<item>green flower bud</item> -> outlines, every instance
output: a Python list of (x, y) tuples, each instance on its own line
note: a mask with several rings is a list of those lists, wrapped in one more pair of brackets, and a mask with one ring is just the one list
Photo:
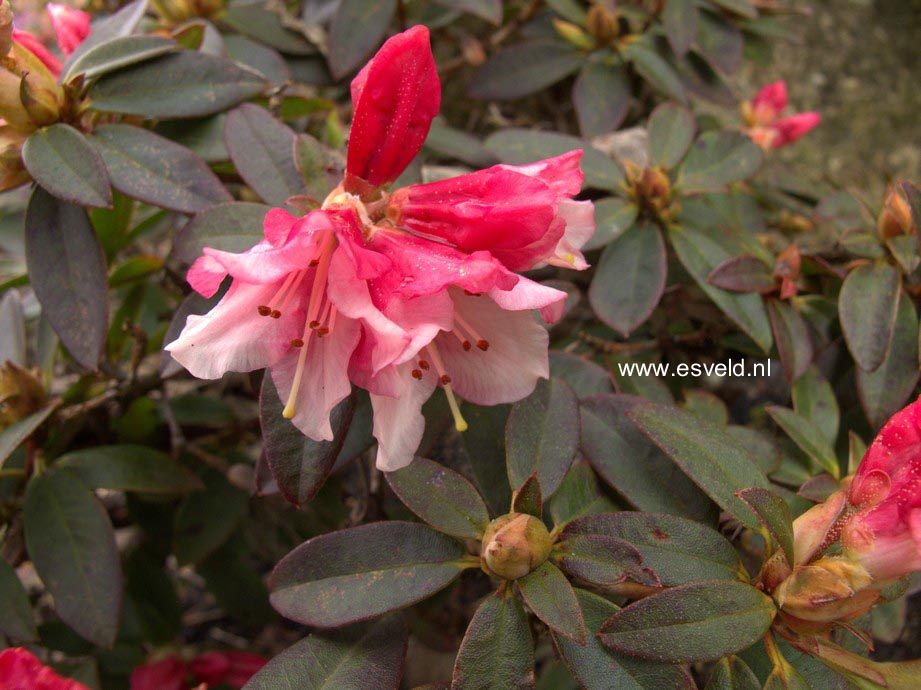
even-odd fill
[(526, 514), (512, 513), (500, 517), (490, 523), (487, 528), (482, 541), (483, 546), (481, 556), (482, 567), (488, 573), (507, 580), (514, 580), (526, 575), (535, 569), (547, 559), (551, 548), (551, 539), (546, 527), (538, 518)]

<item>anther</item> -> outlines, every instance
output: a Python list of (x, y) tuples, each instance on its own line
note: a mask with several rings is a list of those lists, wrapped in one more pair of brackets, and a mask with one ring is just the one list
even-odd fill
[(440, 377), (440, 379), (442, 384), (444, 385), (448, 385), (450, 384), (452, 380), (450, 376), (446, 374), (445, 374)]
[(312, 329), (317, 329), (320, 325), (320, 321), (316, 320), (311, 320), (309, 323), (309, 328)]
[(313, 259), (309, 262), (308, 267), (314, 267), (318, 266), (319, 262), (319, 260), (317, 259)]
[(462, 344), (463, 350), (467, 351), (471, 350), (472, 346), (469, 340), (464, 340)]
[(304, 342), (301, 338), (297, 338), (292, 340), (290, 344), (292, 346), (290, 347), (298, 348), (303, 347), (304, 343)]
[(276, 319), (280, 318), (282, 314), (282, 312), (276, 309), (271, 311), (270, 316), (271, 318)]
[(487, 351), (489, 347), (489, 343), (487, 340), (483, 339), (479, 339), (477, 342), (477, 346), (480, 350), (485, 351)]
[(270, 307), (261, 305), (257, 309), (258, 313), (262, 316), (269, 316), (272, 311)]
[(423, 370), (429, 370), (430, 366), (428, 362), (424, 359), (420, 359), (418, 362), (419, 368)]
[(326, 327), (322, 327), (318, 329), (317, 330), (317, 335), (320, 339), (321, 338), (329, 334), (330, 330), (330, 329)]
[(423, 377), (423, 372), (418, 369), (413, 369), (411, 373), (414, 378), (417, 379), (421, 380)]

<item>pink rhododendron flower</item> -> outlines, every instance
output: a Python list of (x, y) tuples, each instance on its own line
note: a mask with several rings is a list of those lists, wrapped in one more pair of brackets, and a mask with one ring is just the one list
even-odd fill
[(913, 571), (921, 571), (921, 399), (894, 415), (884, 426), (867, 451), (848, 489), (848, 504), (859, 511), (845, 522), (841, 535), (841, 542), (846, 554), (861, 563), (875, 579), (883, 581), (898, 578)]
[[(79, 45), (90, 34), (90, 15), (85, 12), (63, 5), (48, 3), (47, 8), (56, 37), (59, 48), (64, 57), (69, 57)], [(62, 67), (60, 60), (54, 55), (33, 35), (24, 31), (13, 31), (13, 40), (33, 54), (44, 64), (55, 77), (60, 76)]]
[(267, 659), (259, 655), (237, 651), (212, 651), (200, 655), (189, 661), (189, 668), (192, 674), (198, 681), (206, 683), (210, 686), (224, 684), (234, 688), (241, 688), (267, 663)]
[(44, 665), (30, 652), (24, 647), (6, 649), (0, 652), (0, 689), (5, 690), (90, 690), (86, 686), (76, 681), (61, 676), (52, 669)]
[(200, 378), (216, 378), (227, 372), (269, 368), (289, 420), (315, 440), (332, 440), (329, 412), (358, 385), (371, 392), (379, 468), (393, 470), (410, 463), (423, 433), (421, 406), (437, 386), (444, 388), (458, 428), (466, 429), (454, 392), (479, 405), (510, 402), (529, 395), (539, 378), (548, 376), (547, 332), (532, 316), (536, 308), (549, 323), (559, 317), (566, 294), (512, 273), (544, 263), (586, 268), (580, 249), (594, 231), (592, 203), (573, 201), (582, 183), (578, 151), (524, 166), (500, 166), (445, 181), (388, 192), (385, 186), (397, 178), (421, 148), (440, 103), (440, 89), (426, 27), (418, 26), (389, 39), (351, 84), (355, 108), (344, 182), (327, 197), (321, 208), (299, 219), (278, 208), (266, 215), (263, 241), (240, 255), (207, 248), (188, 273), (189, 284), (204, 296), (213, 296), (228, 275), (234, 280), (219, 304), (205, 316), (190, 316), (179, 338), (167, 346), (173, 357)]
[(800, 138), (813, 129), (821, 122), (821, 115), (817, 112), (813, 111), (781, 117), (788, 104), (786, 85), (784, 81), (777, 81), (763, 87), (751, 102), (743, 103), (742, 110), (749, 136), (764, 149), (775, 149), (786, 145)]

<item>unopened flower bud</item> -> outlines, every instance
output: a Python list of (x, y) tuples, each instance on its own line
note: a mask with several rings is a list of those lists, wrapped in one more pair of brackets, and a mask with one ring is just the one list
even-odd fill
[(21, 82), (20, 76), (4, 69), (0, 68), (0, 118), (11, 128), (19, 132), (28, 133), (34, 130), (34, 125), (22, 102), (20, 94)]
[(475, 67), (483, 64), (486, 60), (487, 56), (482, 44), (478, 39), (470, 35), (464, 35), (461, 40), (461, 51), (466, 63)]
[(914, 226), (911, 211), (908, 204), (896, 188), (890, 188), (885, 200), (883, 209), (877, 220), (877, 228), (880, 236), (884, 241), (894, 236), (915, 234), (918, 230)]
[(58, 98), (59, 88), (49, 89), (41, 85), (38, 80), (27, 74), (22, 79), (20, 83), (20, 99), (32, 122), (38, 127), (46, 126), (57, 122), (60, 118), (60, 110), (61, 104)]
[(586, 27), (588, 31), (599, 43), (604, 44), (608, 43), (619, 35), (618, 19), (616, 14), (611, 12), (609, 9), (599, 4), (593, 4), (588, 11), (586, 21)]
[(823, 622), (849, 621), (865, 613), (879, 599), (880, 589), (871, 587), (873, 579), (862, 566), (848, 559), (836, 556), (819, 559), (812, 564), (795, 568), (793, 572), (773, 593), (774, 600), (784, 614), (804, 621)]
[(550, 536), (543, 522), (537, 518), (526, 514), (512, 513), (500, 517), (490, 523), (487, 528), (482, 541), (483, 547), (481, 556), (484, 570), (498, 577), (509, 580), (517, 579), (526, 575), (543, 563), (549, 555), (551, 544)]
[(573, 23), (558, 19), (554, 19), (553, 24), (558, 34), (565, 40), (574, 46), (581, 49), (588, 50), (592, 50), (595, 46), (595, 42), (592, 37), (588, 34), (580, 27)]
[(40, 379), (40, 373), (36, 371), (30, 371), (8, 360), (0, 369), (0, 431), (39, 410), (45, 404), (46, 394)]
[(12, 47), (13, 14), (8, 0), (0, 0), (0, 57), (4, 57), (8, 55)]
[(642, 174), (638, 184), (639, 190), (642, 196), (651, 207), (658, 209), (664, 208), (670, 201), (671, 190), (670, 181), (667, 175), (663, 169), (659, 167), (645, 169)]

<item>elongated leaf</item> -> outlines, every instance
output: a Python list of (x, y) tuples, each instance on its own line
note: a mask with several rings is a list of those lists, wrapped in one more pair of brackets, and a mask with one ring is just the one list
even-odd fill
[(704, 690), (761, 690), (761, 683), (752, 671), (742, 660), (735, 656), (729, 656), (720, 660), (714, 668)]
[(386, 480), (402, 502), (429, 525), (444, 533), (462, 538), (476, 539), (482, 537), (489, 520), (488, 510), (474, 487), (458, 473), (440, 464), (424, 458), (417, 458), (408, 466), (394, 472), (385, 473)]
[(501, 0), (437, 0), (437, 4), (440, 4), (445, 7), (469, 13), (473, 15), (481, 18), (497, 26), (501, 24), (502, 20), (503, 9)]
[(564, 381), (572, 388), (577, 397), (582, 398), (601, 393), (613, 393), (613, 383), (610, 375), (605, 369), (586, 358), (568, 353), (550, 351), (550, 367), (551, 375)]
[(578, 535), (607, 535), (622, 539), (633, 545), (642, 555), (644, 565), (658, 574), (663, 585), (673, 586), (701, 580), (737, 580), (747, 576), (735, 550), (729, 542), (716, 531), (692, 520), (670, 515), (624, 511), (620, 512), (585, 516), (570, 523), (561, 534), (561, 539), (566, 540)]
[(668, 169), (675, 167), (684, 157), (692, 143), (696, 130), (696, 123), (693, 115), (687, 108), (671, 103), (667, 103), (657, 106), (650, 116), (648, 126), (650, 164)]
[(0, 618), (0, 632), (7, 637), (16, 642), (27, 642), (37, 640), (38, 634), (33, 618), (31, 605), (27, 594), (15, 571), (4, 558), (0, 558), (0, 610), (3, 614)]
[(511, 490), (509, 486), (506, 468), (505, 433), (511, 405), (484, 407), (463, 404), (463, 414), (469, 425), (468, 431), (463, 434), (464, 447), (469, 458), (477, 487), (489, 506), (491, 515), (496, 516), (506, 513), (511, 500)]
[(914, 391), (919, 375), (918, 317), (911, 299), (904, 293), (900, 299), (890, 348), (887, 357), (875, 371), (867, 372), (860, 368), (856, 370), (857, 387), (861, 403), (868, 420), (873, 428), (880, 428), (886, 420), (903, 407)]
[(246, 183), (270, 205), (279, 206), (290, 197), (304, 192), (304, 184), (293, 159), (294, 132), (264, 109), (252, 104), (243, 104), (228, 114), (225, 126), (225, 141), (232, 160), (237, 170)]
[(462, 569), (459, 563), (463, 550), (460, 543), (421, 524), (391, 521), (368, 524), (316, 537), (306, 542), (287, 555), (276, 567), (270, 581), (272, 605), (284, 616), (307, 625), (322, 627), (335, 627), (367, 619), (415, 603), (440, 590), (456, 578)]
[(112, 646), (117, 632), (123, 589), (122, 575), (113, 529), (105, 510), (90, 490), (72, 472), (56, 470), (31, 479), (26, 490), (23, 519), (26, 544), (30, 558), (49, 593), (54, 597), (55, 609), (60, 618), (83, 637), (101, 646)]
[(645, 41), (637, 41), (628, 45), (625, 53), (626, 57), (631, 61), (638, 74), (656, 90), (668, 97), (680, 102), (686, 102), (686, 96), (684, 88), (678, 75), (670, 65), (652, 48)]
[(437, 119), (432, 122), (431, 128), (425, 142), (425, 146), (443, 155), (450, 157), (479, 168), (489, 167), (496, 162), (495, 157), (484, 148), (479, 138), (462, 130), (451, 127)]
[(36, 188), (29, 202), (25, 222), (25, 253), (31, 284), (46, 316), (65, 347), (75, 360), (88, 369), (95, 369), (104, 344), (108, 327), (108, 301), (105, 258), (101, 246), (84, 209), (57, 199), (41, 188)]
[(777, 286), (770, 269), (758, 258), (751, 256), (739, 256), (727, 260), (715, 267), (707, 278), (707, 282), (719, 288), (739, 292), (747, 292), (768, 293), (774, 291)]
[(123, 124), (111, 124), (98, 128), (91, 137), (108, 169), (113, 186), (127, 196), (168, 209), (189, 213), (201, 211), (217, 204), (232, 201), (232, 197), (204, 161), (187, 149), (145, 129)]
[(93, 489), (102, 488), (116, 490), (150, 493), (180, 493), (203, 489), (204, 485), (194, 474), (179, 465), (167, 454), (139, 445), (113, 445), (95, 447), (65, 454), (57, 462), (57, 466), (71, 470), (88, 486)]
[(781, 548), (789, 564), (794, 565), (792, 514), (789, 505), (779, 496), (770, 490), (758, 488), (750, 488), (738, 492), (739, 497), (749, 505), (756, 514), (764, 527)]
[(490, 594), (480, 605), (469, 624), (455, 662), (451, 686), (452, 690), (488, 690), (499, 687), (511, 690), (526, 690), (534, 687), (534, 647), (526, 614), (520, 602), (511, 596)]
[(769, 300), (767, 304), (775, 341), (787, 380), (791, 382), (799, 378), (808, 368), (812, 361), (814, 355), (812, 342), (806, 322), (799, 313), (790, 305), (779, 300)]
[(626, 337), (649, 317), (657, 305), (664, 290), (667, 274), (667, 255), (661, 232), (652, 223), (641, 223), (633, 226), (608, 245), (603, 252), (589, 291), (589, 299), (596, 314), (602, 321)]
[(771, 417), (796, 444), (811, 460), (815, 469), (822, 471), (827, 471), (836, 478), (840, 476), (840, 469), (834, 450), (828, 443), (815, 426), (792, 410), (783, 407), (771, 405), (766, 408)]
[(616, 239), (632, 226), (637, 217), (639, 210), (633, 202), (617, 197), (610, 197), (594, 202), (596, 230), (593, 236), (582, 248), (586, 251), (602, 247)]
[(511, 512), (528, 514), (542, 520), (543, 510), (543, 497), (540, 482), (535, 471), (527, 479), (520, 488), (513, 492)]
[(662, 14), (662, 20), (669, 43), (676, 55), (680, 57), (686, 54), (697, 36), (699, 13), (696, 2), (692, 0), (670, 0), (666, 4)]
[(564, 572), (585, 582), (599, 586), (611, 586), (629, 579), (651, 587), (660, 585), (658, 577), (649, 569), (643, 567), (643, 558), (639, 551), (625, 540), (610, 535), (588, 534), (580, 535), (576, 534), (560, 542), (557, 547), (559, 555), (555, 560)]
[(583, 58), (571, 45), (558, 40), (542, 39), (517, 43), (496, 53), (473, 74), (469, 91), (473, 97), (481, 99), (516, 99), (539, 91), (576, 72), (582, 64)]
[(827, 380), (822, 376), (817, 367), (812, 366), (799, 378), (795, 382), (792, 388), (792, 395), (794, 408), (797, 413), (811, 422), (830, 445), (834, 445), (838, 434), (839, 420), (839, 409), (833, 389)]
[(845, 279), (839, 295), (839, 316), (846, 343), (858, 366), (865, 371), (874, 371), (881, 365), (889, 349), (893, 334), (898, 310), (900, 277), (896, 268), (887, 264), (875, 263), (861, 265), (849, 273)]
[(62, 80), (66, 84), (81, 74), (87, 82), (108, 73), (161, 56), (178, 49), (178, 44), (174, 40), (160, 36), (150, 35), (116, 37), (95, 46), (84, 52), (70, 66)]
[(329, 49), (327, 57), (330, 70), (334, 77), (339, 79), (360, 66), (382, 39), (396, 10), (397, 0), (342, 0), (333, 18), (329, 35)]
[(94, 207), (109, 207), (112, 202), (108, 176), (104, 163), (89, 141), (77, 130), (66, 124), (58, 123), (33, 133), (24, 143), (22, 151), (23, 162), (35, 181), (58, 198), (71, 203)]
[(687, 670), (677, 666), (653, 663), (617, 653), (603, 645), (596, 635), (606, 621), (620, 610), (616, 605), (597, 595), (577, 588), (576, 595), (589, 632), (584, 646), (552, 633), (554, 645), (573, 675), (586, 690), (609, 690), (613, 688), (628, 690), (693, 690), (697, 687)]
[(199, 563), (213, 553), (227, 541), (243, 517), (249, 497), (247, 492), (230, 483), (224, 475), (216, 470), (208, 469), (202, 475), (204, 491), (193, 493), (184, 497), (175, 514), (174, 541), (172, 550), (181, 565)]
[[(676, 514), (703, 520), (710, 511), (710, 501), (681, 470), (648, 439), (625, 414), (643, 401), (638, 397), (620, 395), (598, 395), (585, 399), (580, 405), (582, 435), (581, 444), (583, 453), (601, 477), (633, 506), (641, 510)], [(663, 486), (671, 487), (669, 491), (662, 491)], [(636, 470), (642, 466), (642, 473)]]
[(695, 142), (679, 170), (676, 186), (686, 193), (713, 191), (721, 191), (730, 183), (748, 178), (756, 172), (762, 163), (763, 155), (760, 148), (746, 135), (736, 132), (706, 132)]
[(399, 690), (408, 640), (407, 627), (401, 616), (394, 615), (332, 631), (316, 632), (290, 647), (275, 657), (243, 686), (245, 690), (277, 690), (281, 688), (301, 688), (315, 690), (334, 690), (365, 687), (372, 678), (374, 687), (383, 690)]
[(173, 246), (173, 253), (180, 260), (186, 263), (191, 263), (201, 255), (204, 247), (209, 247), (231, 252), (243, 252), (264, 239), (263, 224), (264, 219), (271, 206), (247, 202), (231, 202), (213, 206), (199, 213), (179, 231)]
[(293, 157), (301, 182), (307, 193), (318, 200), (322, 200), (332, 189), (342, 175), (332, 172), (334, 168), (334, 157), (326, 147), (308, 134), (298, 134), (295, 138), (293, 144)]
[(43, 423), (56, 408), (57, 404), (52, 403), (0, 431), (0, 465)]
[(625, 178), (623, 170), (616, 162), (577, 137), (551, 132), (510, 128), (499, 131), (487, 138), (484, 145), (487, 149), (506, 163), (515, 164), (523, 164), (559, 155), (577, 149), (583, 149), (583, 157), (581, 163), (586, 185), (603, 189), (617, 190)]
[(750, 487), (769, 488), (768, 481), (747, 452), (728, 439), (720, 428), (707, 421), (673, 407), (651, 403), (635, 406), (628, 414), (650, 438), (677, 464), (685, 471), (692, 480), (723, 508), (747, 526), (755, 528), (759, 525), (756, 516), (733, 492)]
[(220, 112), (262, 92), (269, 84), (257, 73), (243, 68), (230, 60), (194, 51), (182, 51), (151, 60), (102, 76), (90, 90), (91, 107), (97, 111), (139, 115), (146, 117), (177, 118), (199, 117)]
[(539, 382), (533, 394), (514, 405), (508, 419), (506, 433), (507, 466), (510, 484), (514, 487), (520, 487), (533, 472), (537, 473), (543, 496), (547, 499), (557, 490), (574, 458), (579, 442), (579, 419), (578, 402), (571, 388), (558, 378)]
[(754, 294), (735, 294), (708, 284), (707, 278), (715, 268), (731, 257), (730, 253), (701, 231), (689, 228), (670, 231), (669, 239), (678, 259), (695, 281), (711, 300), (731, 318), (748, 335), (766, 352), (770, 351), (773, 340), (769, 318), (761, 296)]
[(582, 516), (616, 510), (618, 506), (603, 491), (590, 465), (586, 462), (581, 460), (574, 463), (564, 479), (562, 484), (549, 503), (549, 512), (555, 527), (559, 528), (577, 518)]
[(621, 69), (597, 62), (588, 62), (582, 69), (574, 85), (572, 96), (578, 119), (581, 134), (585, 137), (589, 138), (612, 132), (622, 123), (627, 114), (631, 99), (629, 80)]
[(148, 0), (134, 0), (107, 17), (92, 24), (91, 32), (74, 50), (63, 66), (62, 73), (68, 74), (72, 65), (90, 50), (113, 39), (131, 34), (144, 16), (148, 6)]
[(572, 587), (559, 569), (548, 561), (526, 576), (516, 581), (523, 598), (533, 613), (553, 631), (562, 636), (582, 644), (585, 640), (586, 632), (584, 620)]
[(699, 53), (715, 68), (726, 74), (732, 74), (737, 71), (742, 61), (744, 44), (742, 31), (738, 26), (721, 16), (710, 12), (701, 12), (699, 19), (696, 41)]
[(774, 601), (754, 587), (740, 582), (712, 581), (682, 585), (645, 598), (615, 613), (601, 629), (599, 636), (603, 643), (617, 651), (653, 661), (668, 663), (681, 663), (714, 660), (748, 647), (757, 641), (768, 629), (776, 612)]
[[(268, 3), (231, 3), (220, 15), (220, 22), (229, 26), (244, 35), (289, 55), (305, 56), (315, 54), (317, 49), (299, 32), (285, 28), (282, 22), (282, 14)], [(229, 37), (225, 35), (225, 40)]]

